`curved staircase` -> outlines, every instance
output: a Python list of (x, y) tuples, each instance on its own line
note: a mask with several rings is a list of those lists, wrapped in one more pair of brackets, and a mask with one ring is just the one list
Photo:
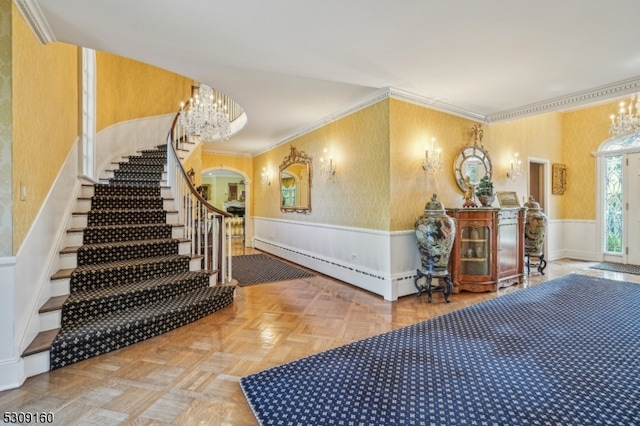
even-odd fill
[(68, 233), (71, 241), (75, 238), (79, 245), (66, 248), (61, 252), (63, 268), (52, 276), (53, 296), (40, 310), (45, 329), (26, 350), (22, 357), (48, 352), (49, 369), (55, 369), (153, 337), (194, 321), (223, 308), (233, 302), (235, 285), (216, 285), (215, 271), (202, 271), (202, 257), (191, 255), (191, 241), (180, 237), (183, 233), (182, 227), (176, 224), (176, 212), (169, 210), (174, 201), (165, 195), (162, 183), (167, 158), (166, 145), (146, 151), (119, 164), (105, 183), (84, 186)]

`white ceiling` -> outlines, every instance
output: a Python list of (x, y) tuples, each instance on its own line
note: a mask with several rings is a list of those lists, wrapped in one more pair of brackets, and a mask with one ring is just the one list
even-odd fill
[(409, 95), (413, 100), (480, 121), (496, 121), (519, 115), (569, 107), (640, 91), (640, 0), (548, 0), (526, 1), (492, 0), (268, 0), (14, 0), (41, 40), (71, 43), (147, 62), (208, 84), (234, 98), (247, 111), (248, 125), (228, 141), (215, 144), (213, 151), (250, 155), (266, 150), (307, 128), (386, 89)]

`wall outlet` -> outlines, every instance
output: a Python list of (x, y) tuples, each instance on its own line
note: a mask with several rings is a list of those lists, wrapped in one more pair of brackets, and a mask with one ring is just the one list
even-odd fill
[(25, 185), (21, 184), (20, 185), (20, 199), (21, 201), (25, 201), (27, 198), (27, 188)]

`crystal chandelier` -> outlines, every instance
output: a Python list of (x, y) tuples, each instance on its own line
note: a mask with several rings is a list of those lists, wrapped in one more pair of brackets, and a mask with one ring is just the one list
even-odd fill
[(223, 141), (229, 138), (231, 131), (229, 117), (227, 113), (227, 106), (224, 104), (221, 96), (209, 86), (202, 84), (193, 98), (190, 99), (188, 109), (182, 102), (179, 117), (179, 123), (186, 131), (189, 136), (195, 136), (204, 141)]
[[(610, 132), (611, 136), (618, 136), (633, 133), (640, 134), (640, 94), (636, 94), (631, 96), (629, 104), (626, 108), (625, 103), (621, 101), (619, 111), (617, 115), (612, 114), (610, 117), (611, 121)], [(633, 106), (634, 99), (636, 100), (635, 107), (635, 114), (633, 111), (634, 104)]]

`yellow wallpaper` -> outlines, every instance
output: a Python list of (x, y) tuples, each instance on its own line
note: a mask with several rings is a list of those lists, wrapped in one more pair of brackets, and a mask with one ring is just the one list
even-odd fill
[[(13, 89), (12, 109), (13, 117), (13, 152), (12, 156), (13, 172), (13, 253), (17, 252), (62, 165), (78, 136), (78, 95), (78, 50), (75, 46), (59, 43), (41, 45), (34, 36), (21, 15), (14, 6), (12, 13)], [(20, 185), (25, 185), (28, 195), (25, 201), (20, 201)]]
[[(378, 230), (389, 230), (390, 223), (389, 202), (389, 100), (384, 100), (347, 116), (253, 158), (254, 182), (253, 210), (256, 216), (276, 218)], [(289, 154), (291, 144), (300, 151), (304, 151), (313, 158), (312, 166), (311, 213), (307, 215), (298, 213), (281, 213), (279, 203), (280, 197), (278, 175), (280, 165)], [(333, 154), (337, 172), (334, 179), (330, 180), (320, 174), (320, 160), (325, 148)], [(260, 177), (263, 167), (267, 167), (271, 172), (271, 186), (260, 185)]]
[(616, 101), (607, 104), (566, 113), (564, 122), (563, 135), (564, 162), (567, 166), (567, 189), (563, 197), (566, 197), (564, 208), (563, 217), (567, 218), (587, 220), (596, 220), (596, 160), (592, 153), (596, 151), (601, 143), (610, 138), (608, 131), (610, 123), (609, 117), (612, 113), (616, 113), (618, 109)]
[(13, 3), (9, 0), (0, 0), (0, 257), (13, 255), (12, 242), (12, 213), (13, 209), (12, 190), (12, 167), (11, 163), (12, 139), (12, 110), (11, 106), (12, 94), (12, 63), (11, 59), (12, 53), (12, 24), (11, 26)]
[(195, 186), (198, 186), (202, 184), (202, 156), (201, 154), (202, 150), (202, 146), (200, 143), (194, 150), (189, 157), (183, 163), (183, 167), (186, 172), (189, 172), (193, 168), (195, 175)]
[[(563, 114), (558, 112), (544, 114), (496, 124), (489, 126), (489, 139), (487, 144), (493, 164), (494, 171), (493, 180), (496, 191), (516, 191), (522, 206), (523, 198), (528, 199), (528, 189), (527, 182), (528, 158), (532, 157), (549, 161), (550, 169), (553, 163), (562, 163), (564, 159), (562, 137)], [(550, 219), (564, 219), (563, 208), (566, 202), (567, 193), (563, 195), (551, 195), (545, 206), (545, 211)], [(515, 183), (507, 179), (506, 174), (514, 155), (517, 151), (522, 162), (523, 176)], [(498, 206), (497, 200), (493, 205)]]
[[(392, 231), (406, 230), (414, 227), (415, 218), (423, 213), (426, 202), (436, 193), (440, 201), (447, 207), (462, 207), (462, 193), (455, 182), (452, 165), (456, 155), (462, 147), (468, 144), (468, 131), (474, 125), (473, 121), (401, 101), (392, 99), (390, 118), (390, 142), (391, 162), (390, 166), (391, 186), (390, 210)], [(431, 139), (436, 137), (436, 148), (442, 149), (443, 170), (431, 176), (427, 175), (422, 168), (426, 147), (432, 148)]]
[[(253, 160), (249, 157), (234, 156), (202, 152), (202, 170), (205, 171), (212, 169), (226, 168), (231, 170), (244, 172), (248, 177), (252, 177), (252, 168)], [(259, 175), (258, 180), (259, 182)]]
[(140, 62), (102, 52), (96, 52), (97, 83), (97, 131), (122, 121), (165, 114), (178, 111), (181, 101), (187, 100), (190, 96), (193, 80), (165, 70)]

